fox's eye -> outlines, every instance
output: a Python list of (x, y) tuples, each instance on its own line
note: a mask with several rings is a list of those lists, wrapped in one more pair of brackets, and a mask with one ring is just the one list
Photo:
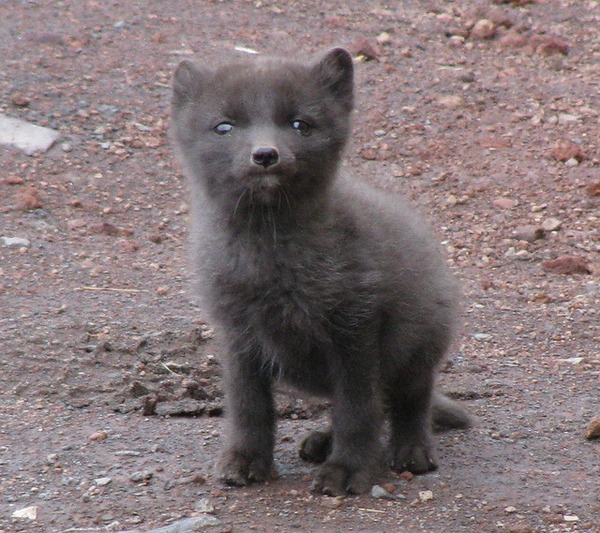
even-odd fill
[(292, 128), (302, 135), (307, 136), (311, 134), (313, 130), (313, 126), (309, 123), (303, 120), (298, 120), (292, 121)]
[(213, 128), (216, 133), (220, 135), (224, 135), (232, 131), (234, 126), (230, 123), (226, 122), (222, 122)]

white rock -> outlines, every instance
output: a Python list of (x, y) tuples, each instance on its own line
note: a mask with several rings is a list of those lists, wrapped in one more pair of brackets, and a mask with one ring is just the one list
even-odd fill
[(0, 237), (0, 243), (2, 246), (13, 247), (25, 247), (29, 248), (31, 246), (31, 242), (28, 239), (16, 237)]
[(6, 144), (17, 148), (29, 155), (39, 152), (46, 152), (60, 136), (59, 132), (52, 129), (39, 126), (19, 119), (13, 118), (0, 114), (0, 144)]
[(549, 232), (552, 231), (556, 231), (560, 229), (562, 225), (561, 221), (555, 218), (547, 218), (549, 219), (545, 219), (542, 223), (542, 227), (545, 231)]
[(211, 501), (207, 498), (202, 498), (196, 503), (195, 507), (195, 511), (199, 513), (206, 513), (211, 514), (215, 512), (215, 510), (214, 506)]
[(12, 514), (12, 518), (26, 518), (34, 521), (37, 517), (37, 506), (28, 507), (14, 511)]
[(490, 334), (482, 333), (475, 333), (471, 336), (475, 339), (481, 342), (491, 341), (494, 337)]
[(430, 490), (422, 490), (424, 491), (419, 491), (418, 495), (421, 502), (425, 502), (433, 500), (434, 496), (433, 497), (433, 492)]
[(94, 483), (99, 486), (105, 486), (111, 483), (112, 482), (112, 478), (108, 477), (103, 477), (94, 480)]

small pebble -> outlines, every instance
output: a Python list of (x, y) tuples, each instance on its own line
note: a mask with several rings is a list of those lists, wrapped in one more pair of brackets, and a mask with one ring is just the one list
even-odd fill
[(422, 490), (424, 491), (419, 491), (418, 495), (421, 502), (427, 502), (433, 500), (434, 498), (433, 492), (430, 490)]
[(560, 229), (562, 225), (561, 221), (555, 218), (548, 218), (543, 221), (541, 225), (543, 230), (548, 232), (552, 231), (556, 231)]
[(196, 512), (212, 514), (215, 510), (214, 506), (208, 498), (203, 498), (197, 501), (194, 508)]
[(89, 440), (93, 441), (94, 442), (98, 442), (106, 440), (108, 436), (107, 432), (103, 431), (98, 431), (93, 433), (89, 436)]
[(341, 507), (344, 503), (345, 497), (343, 496), (332, 497), (328, 496), (324, 496), (321, 500), (321, 505), (328, 508), (333, 509), (337, 509)]
[(146, 482), (151, 480), (154, 474), (150, 471), (139, 471), (131, 474), (129, 480), (135, 483), (141, 483)]
[(388, 499), (393, 500), (397, 498), (396, 496), (387, 490), (383, 487), (379, 485), (374, 485), (371, 490), (371, 497), (378, 499)]
[(112, 482), (112, 478), (108, 477), (102, 477), (94, 480), (94, 483), (98, 486), (106, 486)]

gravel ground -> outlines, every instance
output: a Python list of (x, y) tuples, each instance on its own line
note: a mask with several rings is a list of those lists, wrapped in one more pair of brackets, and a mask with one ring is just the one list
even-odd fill
[[(5, 0), (0, 3), (0, 113), (57, 130), (61, 136), (49, 151), (30, 156), (10, 147), (0, 146), (0, 415), (0, 533), (12, 532), (193, 531), (514, 532), (600, 531), (600, 440), (585, 438), (600, 431), (588, 426), (600, 412), (600, 223), (600, 3), (595, 0), (405, 0), (396, 2), (231, 0), (118, 2)], [(371, 495), (341, 499), (314, 495), (308, 490), (314, 469), (297, 458), (297, 446), (304, 433), (323, 424), (327, 405), (281, 395), (277, 452), (279, 479), (265, 485), (239, 489), (222, 487), (211, 471), (221, 443), (222, 414), (218, 347), (190, 283), (187, 255), (188, 195), (167, 134), (171, 71), (183, 57), (207, 61), (238, 45), (266, 53), (309, 53), (342, 44), (357, 57), (358, 106), (346, 170), (389, 190), (403, 191), (430, 219), (464, 288), (464, 326), (441, 375), (442, 388), (463, 402), (478, 421), (471, 430), (438, 435), (439, 471), (410, 479), (390, 474)]]

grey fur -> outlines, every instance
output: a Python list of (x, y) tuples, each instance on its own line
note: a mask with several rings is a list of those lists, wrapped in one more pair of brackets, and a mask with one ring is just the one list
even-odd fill
[(449, 425), (468, 425), (468, 418), (458, 406), (438, 393), (433, 394), (435, 369), (446, 351), (455, 328), (457, 287), (423, 222), (396, 196), (381, 192), (337, 173), (350, 130), (350, 116), (353, 105), (353, 67), (351, 55), (338, 47), (311, 61), (258, 57), (210, 68), (183, 61), (175, 73), (172, 107), (174, 139), (191, 185), (193, 197), (193, 227), (203, 298), (221, 328), (227, 348), (224, 362), (227, 405), (227, 440), (217, 468), (228, 484), (240, 485), (268, 479), (272, 472), (275, 429), (272, 383), (276, 378), (310, 393), (332, 399), (332, 429), (308, 437), (302, 445), (301, 456), (322, 463), (312, 488), (327, 494), (362, 493), (370, 488), (384, 454), (379, 443), (386, 406), (391, 424), (392, 468), (420, 473), (436, 468), (431, 449), (432, 401), (438, 424), (449, 411)]

